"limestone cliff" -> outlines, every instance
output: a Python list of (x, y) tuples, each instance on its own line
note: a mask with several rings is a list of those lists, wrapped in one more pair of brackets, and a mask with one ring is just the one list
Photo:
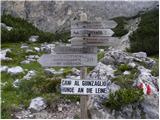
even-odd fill
[(41, 29), (46, 31), (55, 32), (61, 30), (63, 30), (69, 28), (70, 24), (70, 22), (74, 19), (78, 19), (79, 17), (79, 13), (82, 11), (86, 12), (89, 20), (104, 20), (119, 16), (133, 16), (137, 14), (137, 13), (141, 11), (145, 11), (153, 8), (158, 7), (158, 1), (147, 1), (149, 2), (143, 1), (5, 1), (1, 2), (1, 13), (4, 14), (4, 13), (11, 14), (14, 16), (18, 16), (22, 18), (26, 19), (31, 22), (36, 26)]

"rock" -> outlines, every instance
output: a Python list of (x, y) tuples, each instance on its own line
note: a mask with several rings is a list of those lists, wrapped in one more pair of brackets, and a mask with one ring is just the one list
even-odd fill
[(6, 50), (1, 50), (0, 53), (0, 60), (12, 60), (12, 58), (6, 57), (7, 53), (11, 53), (11, 50), (9, 49), (4, 49)]
[(26, 60), (25, 60), (20, 63), (22, 64), (28, 64), (32, 61)]
[(118, 64), (128, 64), (128, 63), (133, 61), (133, 57), (130, 56), (126, 53), (122, 51), (116, 50), (111, 51), (113, 50), (109, 51), (106, 53), (104, 58), (102, 59), (102, 63), (103, 63), (107, 65), (113, 64), (111, 65)]
[(113, 83), (109, 86), (109, 89), (112, 94), (113, 93), (114, 93), (120, 89), (120, 86)]
[(137, 67), (136, 66), (136, 64), (132, 62), (133, 63), (130, 63), (127, 65), (133, 68)]
[(36, 47), (34, 47), (34, 48), (36, 52), (40, 52), (40, 48)]
[(5, 30), (11, 31), (13, 28), (9, 26), (5, 25), (7, 24), (1, 23), (0, 25), (2, 29), (7, 29)]
[(76, 75), (80, 75), (80, 70), (79, 70), (76, 68), (72, 68), (72, 73)]
[(32, 99), (30, 104), (29, 109), (35, 111), (40, 111), (46, 108), (47, 106), (46, 101), (43, 99), (45, 98), (39, 97)]
[(44, 43), (46, 44), (41, 44), (41, 49), (40, 47), (41, 51), (48, 53), (54, 53), (54, 50), (53, 49), (55, 48), (55, 44), (50, 44)]
[(99, 49), (99, 52), (104, 52), (104, 49)]
[(20, 81), (21, 80), (17, 79), (13, 82), (13, 87), (18, 88), (19, 86)]
[(151, 70), (147, 69), (142, 66), (139, 66), (138, 69), (140, 72), (139, 76), (138, 77), (134, 82), (133, 86), (135, 86), (141, 89), (143, 89), (144, 94), (148, 94), (149, 95), (153, 94), (157, 96), (158, 96), (159, 92), (158, 92), (159, 90), (157, 80), (158, 82), (158, 78), (155, 77), (151, 75)]
[(38, 40), (39, 36), (35, 35), (34, 35), (30, 37), (29, 40), (31, 42), (36, 42)]
[(143, 111), (145, 114), (145, 118), (148, 119), (159, 119), (159, 106), (158, 108), (159, 104), (159, 97), (151, 96), (145, 96), (145, 98), (143, 102), (141, 104)]
[(45, 73), (49, 75), (54, 75), (55, 69), (51, 69), (47, 68), (48, 69), (44, 69)]
[(28, 49), (30, 47), (26, 44), (22, 44), (21, 47), (21, 49)]
[(33, 53), (33, 50), (29, 49), (28, 49), (24, 52), (29, 53)]
[(130, 73), (130, 71), (125, 71), (124, 70), (123, 75), (129, 75)]
[(77, 101), (76, 104), (79, 105), (80, 105), (79, 101)]
[(14, 67), (10, 68), (9, 68), (7, 72), (12, 75), (16, 75), (23, 72), (23, 68), (19, 66)]
[(89, 77), (91, 77), (93, 79), (98, 79), (107, 80), (111, 80), (109, 79), (116, 77), (114, 75), (114, 71), (115, 71), (113, 67), (114, 66), (108, 65), (106, 65), (100, 62), (99, 62), (95, 68), (89, 75)]
[(139, 58), (146, 58), (147, 56), (148, 55), (144, 52), (140, 52), (136, 53), (133, 53), (132, 56)]
[(63, 108), (61, 105), (58, 105), (58, 111), (61, 112), (62, 112)]
[(28, 72), (23, 78), (23, 79), (28, 80), (29, 80), (36, 75), (36, 72), (33, 70), (29, 71)]
[(8, 68), (8, 66), (0, 66), (0, 72), (7, 72)]

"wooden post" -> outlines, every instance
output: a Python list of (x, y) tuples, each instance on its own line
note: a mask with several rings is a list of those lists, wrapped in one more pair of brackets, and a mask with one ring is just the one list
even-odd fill
[[(81, 115), (81, 119), (87, 119), (88, 117), (87, 108), (87, 104), (88, 96), (86, 95), (81, 95), (80, 98), (80, 105)], [(87, 67), (81, 67), (81, 79), (86, 79), (87, 73)]]

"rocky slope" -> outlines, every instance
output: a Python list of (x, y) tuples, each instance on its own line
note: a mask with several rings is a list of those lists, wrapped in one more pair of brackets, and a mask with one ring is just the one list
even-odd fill
[(77, 1), (79, 2), (73, 1), (22, 1), (4, 1), (2, 2), (1, 3), (1, 13), (4, 14), (4, 13), (11, 14), (14, 16), (18, 16), (22, 18), (26, 19), (30, 22), (31, 22), (37, 27), (43, 30), (48, 31), (54, 32), (58, 30), (61, 30), (68, 29), (71, 21), (79, 18), (79, 15), (81, 11), (85, 11), (87, 13), (88, 19), (89, 20), (97, 20), (99, 21), (108, 19), (119, 16), (125, 16), (127, 17), (137, 15), (138, 12), (142, 12), (153, 8), (158, 7), (158, 1), (106, 1), (99, 1), (101, 2), (95, 1)]

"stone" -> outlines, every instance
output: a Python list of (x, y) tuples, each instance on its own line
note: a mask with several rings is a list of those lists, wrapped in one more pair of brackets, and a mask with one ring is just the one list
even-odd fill
[(72, 68), (72, 73), (76, 75), (80, 75), (80, 70), (79, 70), (76, 68)]
[(118, 50), (110, 50), (112, 51), (108, 51), (105, 55), (105, 56), (102, 60), (101, 62), (107, 65), (113, 64), (111, 65), (116, 64), (128, 64), (128, 63), (133, 61), (133, 57), (130, 56), (126, 53), (122, 51)]
[(24, 52), (29, 53), (33, 53), (33, 50), (29, 49), (28, 49)]
[(45, 99), (41, 97), (37, 97), (33, 99), (32, 98), (30, 105), (28, 109), (35, 111), (39, 111), (44, 110), (47, 106)]
[(19, 63), (23, 64), (28, 64), (32, 61), (27, 60), (25, 60)]
[(34, 48), (36, 52), (40, 52), (40, 48), (36, 47), (34, 47)]
[(124, 70), (123, 75), (130, 75), (130, 71), (125, 71)]
[(12, 60), (12, 58), (6, 57), (7, 53), (11, 53), (11, 50), (9, 49), (3, 49), (5, 50), (1, 50), (0, 53), (0, 60)]
[(13, 82), (13, 87), (18, 88), (19, 86), (20, 81), (21, 80), (17, 79)]
[(36, 76), (36, 72), (33, 70), (32, 70), (28, 71), (28, 72), (23, 78), (23, 79), (28, 80), (29, 80), (33, 77)]
[(5, 30), (11, 31), (13, 28), (9, 26), (8, 26), (4, 23), (0, 23), (0, 25), (2, 29), (7, 29)]
[(142, 58), (146, 58), (147, 56), (146, 52), (136, 52), (138, 53), (133, 53), (132, 55), (133, 57)]
[(29, 41), (32, 42), (36, 42), (38, 40), (39, 36), (35, 35), (31, 36), (30, 35)]
[(136, 64), (132, 62), (133, 63), (130, 63), (127, 65), (133, 68), (137, 67), (136, 66)]
[(100, 62), (99, 62), (95, 68), (89, 75), (89, 77), (91, 77), (93, 79), (100, 79), (104, 80), (102, 79), (106, 80), (110, 80), (110, 79), (115, 77), (114, 74), (115, 68), (114, 70), (113, 66), (109, 65), (106, 65)]
[(0, 72), (7, 72), (8, 68), (8, 66), (0, 66)]
[(41, 46), (40, 50), (46, 53), (54, 53), (54, 50), (53, 49), (55, 48), (55, 44), (50, 44), (44, 43), (46, 44), (41, 44)]
[(8, 68), (8, 71), (7, 72), (12, 75), (16, 75), (23, 72), (23, 68), (19, 66), (15, 66), (17, 67)]
[(47, 68), (48, 69), (44, 69), (44, 72), (49, 75), (54, 75), (55, 69), (51, 69)]
[(26, 44), (22, 44), (21, 47), (21, 49), (28, 49), (30, 47)]
[(58, 111), (61, 112), (62, 112), (63, 109), (62, 106), (59, 105), (58, 107)]

